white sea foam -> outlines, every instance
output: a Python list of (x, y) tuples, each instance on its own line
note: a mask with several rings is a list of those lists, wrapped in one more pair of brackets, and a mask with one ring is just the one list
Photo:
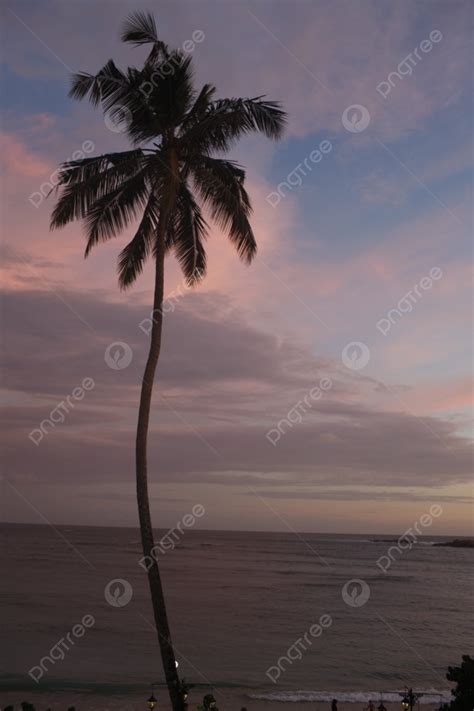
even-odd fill
[[(371, 699), (376, 706), (382, 698), (384, 702), (400, 702), (403, 691), (389, 691), (385, 692), (377, 691), (319, 691), (298, 690), (294, 691), (286, 691), (262, 693), (250, 695), (252, 699), (280, 702), (330, 702), (335, 699), (342, 703), (366, 703)], [(426, 689), (414, 690), (424, 694), (420, 699), (420, 704), (435, 704), (448, 701), (452, 698), (449, 690), (439, 690), (432, 688)]]

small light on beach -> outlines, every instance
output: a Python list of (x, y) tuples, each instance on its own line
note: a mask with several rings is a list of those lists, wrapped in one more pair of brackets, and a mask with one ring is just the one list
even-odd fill
[(147, 699), (147, 704), (149, 709), (152, 710), (154, 709), (157, 703), (157, 701), (152, 692), (152, 694), (148, 700)]
[(401, 706), (404, 711), (409, 711), (407, 710), (413, 711), (414, 706), (419, 702), (419, 699), (424, 695), (421, 693), (414, 693), (412, 688), (407, 688), (405, 692), (400, 694), (402, 697)]
[(188, 709), (188, 705), (187, 703), (189, 692), (189, 688), (184, 678), (180, 681), (180, 692), (184, 707), (184, 709)]

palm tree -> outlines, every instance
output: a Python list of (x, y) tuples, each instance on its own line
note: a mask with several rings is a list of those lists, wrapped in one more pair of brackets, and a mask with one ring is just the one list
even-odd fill
[(62, 165), (58, 180), (61, 193), (52, 215), (51, 228), (59, 228), (76, 219), (84, 220), (87, 233), (86, 257), (95, 245), (116, 236), (135, 221), (136, 233), (119, 255), (118, 267), (119, 283), (122, 290), (130, 287), (142, 271), (146, 258), (151, 256), (155, 262), (154, 314), (148, 355), (141, 390), (136, 439), (136, 485), (143, 554), (151, 562), (148, 573), (154, 615), (166, 681), (174, 711), (182, 711), (183, 704), (180, 681), (177, 672), (158, 564), (152, 554), (154, 543), (147, 484), (147, 438), (154, 377), (161, 347), (164, 259), (172, 251), (178, 260), (188, 284), (193, 285), (204, 277), (206, 269), (205, 240), (209, 231), (202, 209), (227, 233), (241, 259), (250, 263), (256, 252), (256, 243), (249, 220), (251, 204), (244, 186), (245, 172), (237, 163), (215, 156), (226, 152), (241, 136), (258, 130), (271, 139), (280, 138), (285, 125), (285, 114), (278, 103), (259, 97), (251, 99), (215, 99), (215, 87), (206, 83), (198, 93), (194, 88), (190, 56), (170, 48), (158, 38), (153, 15), (137, 11), (128, 17), (121, 39), (137, 46), (149, 44), (151, 49), (141, 69), (131, 67), (122, 72), (111, 59), (95, 76), (82, 72), (74, 75), (69, 96), (78, 99), (88, 98), (95, 105), (100, 105), (108, 120), (122, 127), (132, 143), (131, 150), (70, 161)]

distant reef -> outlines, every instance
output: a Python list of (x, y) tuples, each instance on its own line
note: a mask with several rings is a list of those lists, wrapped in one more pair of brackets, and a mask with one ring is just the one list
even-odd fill
[(439, 542), (432, 544), (435, 546), (449, 547), (462, 548), (474, 548), (474, 539), (453, 539), (452, 541), (444, 542)]

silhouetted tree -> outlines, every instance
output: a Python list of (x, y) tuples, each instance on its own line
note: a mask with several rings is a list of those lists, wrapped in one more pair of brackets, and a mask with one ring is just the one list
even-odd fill
[(204, 696), (202, 705), (198, 705), (198, 711), (218, 711), (218, 710), (214, 696), (212, 694), (208, 694)]
[(467, 655), (463, 655), (461, 665), (457, 667), (448, 667), (448, 671), (446, 677), (449, 681), (456, 682), (456, 687), (450, 691), (454, 698), (447, 704), (445, 704), (441, 707), (442, 711), (472, 711), (474, 708), (474, 659)]
[(94, 105), (100, 105), (108, 120), (123, 127), (132, 144), (131, 150), (74, 160), (64, 164), (59, 175), (59, 187), (63, 190), (53, 212), (51, 227), (59, 228), (76, 219), (84, 219), (87, 232), (86, 257), (93, 247), (116, 236), (138, 218), (138, 230), (120, 254), (118, 266), (120, 287), (129, 288), (142, 271), (146, 259), (151, 255), (155, 264), (155, 280), (150, 347), (141, 389), (136, 440), (136, 484), (143, 553), (149, 563), (148, 574), (155, 621), (167, 685), (174, 711), (184, 711), (158, 563), (153, 555), (154, 541), (149, 503), (147, 473), (147, 441), (154, 376), (161, 349), (162, 312), (165, 254), (172, 252), (176, 255), (188, 284), (194, 284), (203, 278), (206, 268), (205, 240), (209, 231), (201, 208), (207, 207), (211, 217), (227, 233), (241, 258), (250, 263), (256, 252), (256, 243), (249, 219), (252, 207), (244, 185), (245, 171), (234, 162), (215, 155), (227, 152), (237, 139), (252, 132), (260, 132), (274, 140), (281, 136), (285, 123), (285, 114), (277, 103), (258, 98), (215, 99), (215, 87), (206, 84), (198, 91), (194, 89), (190, 56), (169, 47), (159, 39), (153, 17), (149, 13), (135, 12), (127, 20), (122, 35), (123, 41), (138, 46), (151, 44), (151, 50), (141, 69), (131, 67), (122, 72), (111, 59), (95, 76), (82, 72), (74, 76), (70, 95), (78, 100), (88, 97)]

